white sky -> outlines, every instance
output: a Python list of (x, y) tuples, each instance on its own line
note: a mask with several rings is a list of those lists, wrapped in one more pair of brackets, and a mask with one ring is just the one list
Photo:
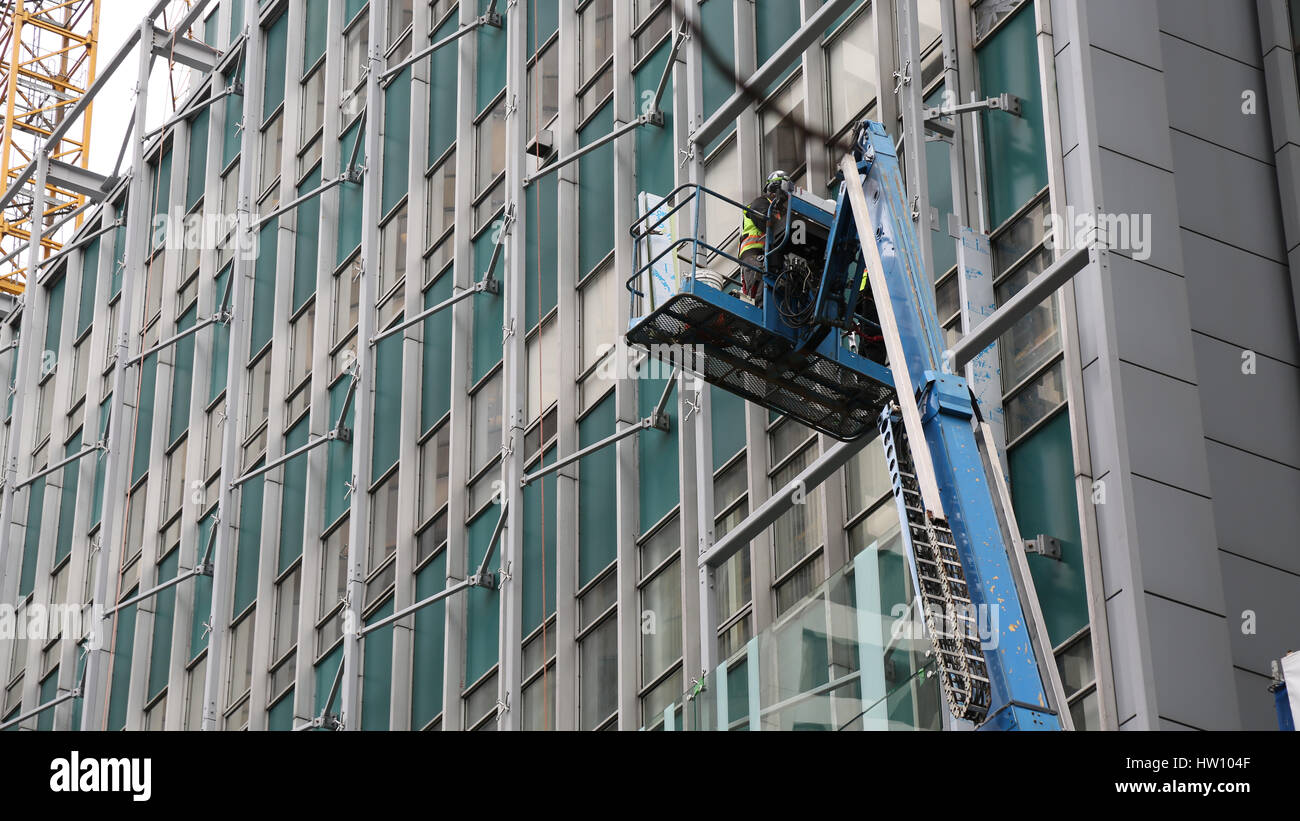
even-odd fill
[[(110, 79), (105, 87), (95, 98), (92, 113), (92, 129), (90, 159), (90, 169), (103, 174), (111, 173), (133, 112), (138, 52), (134, 49)], [(153, 4), (154, 0), (104, 0), (101, 4), (98, 59), (97, 66), (101, 73)], [(154, 62), (150, 83), (148, 129), (159, 125), (173, 114), (166, 61), (160, 58)], [(183, 97), (187, 70), (178, 66), (177, 77), (178, 95)], [(130, 147), (123, 162), (124, 170), (130, 163)]]

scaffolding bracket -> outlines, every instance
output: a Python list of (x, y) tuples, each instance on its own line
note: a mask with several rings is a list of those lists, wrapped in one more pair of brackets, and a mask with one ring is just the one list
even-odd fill
[(138, 603), (182, 582), (200, 575), (211, 576), (211, 563), (203, 563), (147, 590), (119, 603), (105, 612), (103, 618), (107, 619), (120, 610)]
[(362, 175), (360, 171), (350, 168), (337, 177), (322, 184), (318, 187), (280, 206), (268, 214), (260, 217), (253, 223), (253, 228), (260, 228), (277, 217), (295, 208), (313, 198), (345, 182), (360, 183)]
[(502, 27), (502, 16), (494, 10), (490, 10), (470, 23), (461, 27), (455, 32), (439, 40), (424, 48), (381, 73), (379, 80), (381, 87), (387, 88), (398, 74), (409, 66), (430, 55), (444, 46), (457, 41), (478, 28), (486, 25), (498, 29)]
[(951, 105), (925, 108), (923, 113), (924, 125), (927, 130), (944, 137), (951, 138), (955, 132), (952, 127), (942, 122), (941, 119), (957, 115), (999, 110), (1018, 117), (1021, 115), (1021, 99), (1017, 96), (1006, 92), (994, 97)]

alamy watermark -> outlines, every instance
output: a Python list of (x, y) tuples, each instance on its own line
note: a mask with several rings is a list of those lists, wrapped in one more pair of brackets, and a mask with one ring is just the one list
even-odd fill
[(1133, 259), (1143, 261), (1151, 257), (1152, 214), (1148, 213), (1110, 213), (1079, 211), (1068, 205), (1064, 214), (1049, 213), (1044, 216), (1044, 224), (1047, 234), (1043, 242), (1044, 248), (1049, 249), (1059, 248), (1066, 251), (1084, 247), (1096, 247), (1127, 252)]

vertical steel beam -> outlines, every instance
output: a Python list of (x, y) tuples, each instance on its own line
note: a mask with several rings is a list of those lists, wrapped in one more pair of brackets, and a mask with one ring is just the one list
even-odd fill
[[(107, 451), (104, 457), (104, 482), (98, 556), (92, 613), (109, 605), (109, 577), (116, 569), (112, 560), (116, 554), (119, 513), (123, 507), (129, 475), (134, 406), (127, 404), (125, 394), (130, 385), (127, 374), (134, 328), (132, 321), (137, 282), (147, 248), (150, 203), (147, 167), (144, 158), (144, 137), (148, 106), (148, 85), (152, 60), (152, 51), (142, 45), (139, 49), (133, 134), (131, 139), (132, 171), (127, 202), (126, 253), (115, 339), (110, 342), (116, 350), (110, 406)], [(111, 623), (96, 616), (87, 660), (81, 730), (101, 730), (106, 720), (107, 690), (106, 668), (113, 658)], [(151, 41), (153, 28), (151, 18), (145, 17), (139, 27), (140, 44)]]
[(343, 642), (343, 675), (339, 716), (345, 730), (360, 729), (360, 698), (362, 667), (362, 649), (358, 632), (365, 587), (366, 559), (369, 549), (370, 482), (374, 425), (375, 351), (367, 342), (374, 334), (377, 317), (377, 284), (379, 273), (379, 222), (382, 215), (382, 163), (384, 115), (384, 93), (380, 82), (387, 39), (387, 3), (372, 3), (369, 12), (369, 37), (367, 61), (365, 135), (366, 166), (363, 187), (361, 265), (358, 330), (355, 365), (358, 378), (352, 456), (352, 488), (347, 569), (347, 585)]
[(500, 544), (499, 624), (498, 729), (519, 730), (520, 720), (524, 509), (520, 479), (523, 474), (524, 437), (528, 424), (528, 359), (526, 347), (527, 317), (525, 309), (526, 245), (526, 201), (524, 189), (528, 94), (526, 64), (528, 43), (527, 3), (513, 5), (507, 27), (505, 200), (514, 210), (514, 219), (500, 241), (505, 243), (503, 358), (503, 380), (502, 473), (505, 525)]
[[(20, 476), (20, 451), (29, 450), (24, 428), (30, 397), (16, 394), (8, 431), (3, 478), (3, 496), (0, 502), (0, 569), (4, 583), (13, 581), (16, 592), (26, 529), (26, 523), (13, 534), (14, 507)], [(41, 257), (44, 219), (33, 218), (28, 243), (28, 272), (34, 272), (25, 293), (22, 322), (19, 330), (13, 386), (14, 392), (21, 392), (34, 373), (42, 357), (43, 341), (35, 331), (45, 326), (46, 292), (36, 280), (35, 273)], [(33, 215), (40, 215), (45, 209), (49, 156), (43, 149), (37, 152), (32, 205)], [(30, 465), (30, 452), (21, 461), (25, 467)], [(5, 571), (12, 562), (14, 570)], [(34, 490), (29, 487), (28, 500)]]
[(236, 230), (246, 235), (235, 251), (232, 272), (231, 307), (233, 316), (229, 324), (228, 366), (224, 406), (226, 417), (223, 429), (215, 545), (213, 553), (213, 573), (202, 725), (204, 731), (218, 730), (226, 665), (226, 643), (232, 603), (235, 553), (239, 534), (235, 480), (241, 473), (241, 445), (245, 424), (243, 410), (248, 354), (255, 259), (249, 259), (243, 248), (256, 247), (257, 233), (252, 223), (254, 173), (260, 163), (258, 140), (265, 72), (265, 58), (258, 0), (244, 0), (245, 41), (244, 58), (245, 89), (241, 138), (241, 161), (238, 173), (238, 202), (239, 222)]
[[(555, 727), (559, 730), (579, 730), (578, 677), (578, 607), (577, 594), (579, 538), (577, 530), (578, 499), (577, 465), (556, 472), (556, 606), (555, 639), (556, 657), (555, 682), (556, 706)], [(558, 370), (556, 451), (562, 455), (578, 451), (577, 417), (582, 409), (581, 386), (578, 381), (583, 355), (580, 331), (581, 295), (576, 286), (579, 278), (577, 225), (569, 225), (560, 230), (556, 241), (558, 346), (560, 360)], [(555, 151), (564, 156), (577, 148), (576, 105), (561, 105), (555, 130)], [(576, 166), (557, 171), (555, 212), (562, 214), (577, 214)], [(559, 3), (559, 49), (570, 48), (578, 40), (579, 20), (573, 4)], [(559, 100), (575, 100), (579, 81), (577, 60), (560, 60)]]

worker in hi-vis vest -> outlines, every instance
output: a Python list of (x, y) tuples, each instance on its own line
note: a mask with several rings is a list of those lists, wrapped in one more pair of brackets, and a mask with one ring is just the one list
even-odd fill
[(777, 170), (770, 174), (766, 181), (763, 194), (754, 200), (745, 208), (740, 239), (740, 261), (749, 267), (742, 267), (743, 285), (743, 294), (758, 306), (762, 306), (763, 292), (762, 271), (764, 267), (765, 241), (769, 208), (773, 219), (779, 222), (784, 219), (785, 194), (781, 185), (789, 180), (789, 175), (784, 171)]

